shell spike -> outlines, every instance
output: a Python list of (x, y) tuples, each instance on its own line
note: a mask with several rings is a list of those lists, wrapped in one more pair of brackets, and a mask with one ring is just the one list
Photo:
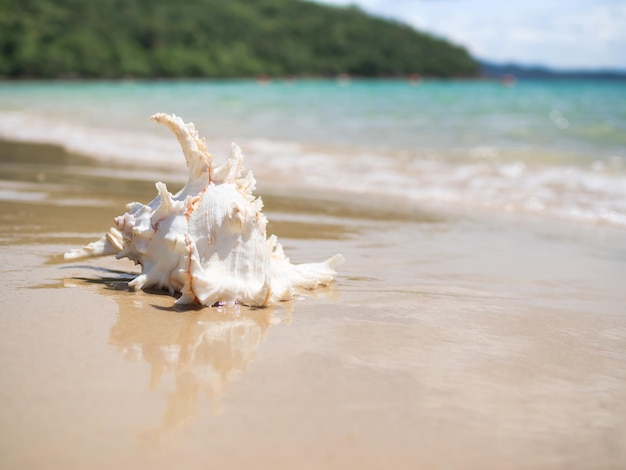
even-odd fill
[(128, 285), (129, 289), (135, 291), (140, 290), (145, 286), (148, 284), (148, 276), (145, 274), (141, 274), (133, 280), (128, 283)]
[(199, 137), (193, 123), (186, 124), (181, 118), (173, 114), (157, 113), (150, 118), (157, 123), (163, 124), (171, 130), (176, 136), (181, 146), (183, 152), (190, 172), (189, 179), (192, 180), (210, 176), (213, 162), (213, 156), (208, 152), (205, 140)]
[(240, 178), (237, 182), (240, 191), (251, 196), (256, 188), (256, 181), (251, 171), (250, 170), (244, 178)]
[(342, 266), (344, 264), (345, 260), (344, 256), (342, 254), (338, 254), (334, 256), (325, 261), (325, 264), (330, 268), (334, 270), (336, 270)]
[(224, 182), (236, 182), (241, 176), (243, 165), (244, 157), (240, 148), (237, 144), (233, 143), (231, 145), (231, 153), (229, 159), (225, 163), (214, 169), (213, 177), (215, 181)]
[(155, 185), (159, 195), (156, 197), (157, 204), (148, 219), (156, 220), (160, 220), (167, 217), (171, 214), (184, 212), (184, 210), (187, 206), (185, 205), (186, 199), (184, 202), (176, 201), (168, 190), (165, 184), (161, 182), (157, 182)]
[(165, 184), (161, 182), (157, 182), (155, 185), (162, 202), (168, 210), (172, 211), (174, 201), (173, 201), (171, 193), (169, 193)]

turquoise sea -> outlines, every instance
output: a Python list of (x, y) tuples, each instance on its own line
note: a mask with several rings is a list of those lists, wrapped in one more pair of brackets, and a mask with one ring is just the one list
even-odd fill
[(252, 81), (61, 82), (0, 82), (0, 138), (63, 144), (69, 150), (113, 161), (180, 168), (177, 144), (166, 131), (147, 119), (155, 112), (175, 113), (194, 123), (216, 154), (225, 159), (231, 141), (239, 144), (259, 182), (274, 178), (321, 190), (337, 190), (403, 198), (410, 202), (443, 204), (462, 208), (527, 213), (592, 223), (626, 226), (626, 81), (519, 81), (512, 86), (486, 81), (424, 81), (416, 85), (405, 81), (343, 80), (277, 80), (263, 84)]

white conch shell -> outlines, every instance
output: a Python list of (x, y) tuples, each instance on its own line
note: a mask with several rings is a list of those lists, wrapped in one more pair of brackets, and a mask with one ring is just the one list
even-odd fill
[(295, 265), (289, 262), (275, 236), (266, 237), (267, 218), (262, 214), (262, 200), (253, 196), (256, 182), (251, 172), (242, 178), (243, 156), (239, 147), (233, 144), (231, 156), (225, 164), (217, 167), (213, 166), (213, 157), (207, 150), (204, 139), (200, 139), (192, 123), (186, 123), (178, 116), (159, 113), (152, 116), (152, 120), (165, 125), (175, 133), (181, 145), (189, 170), (189, 179), (184, 188), (174, 195), (168, 192), (166, 185), (160, 182), (155, 184), (159, 195), (147, 205), (136, 202), (127, 205), (128, 212), (114, 219), (116, 226), (99, 240), (65, 254), (65, 260), (116, 254), (118, 259), (126, 257), (142, 265), (142, 273), (128, 284), (133, 290), (155, 287), (182, 294), (175, 304), (199, 303), (207, 306), (238, 303), (251, 306), (264, 306), (274, 302), (291, 299), (297, 286), (310, 289), (331, 283), (336, 275), (335, 269), (343, 263), (343, 255), (336, 255), (325, 262)]

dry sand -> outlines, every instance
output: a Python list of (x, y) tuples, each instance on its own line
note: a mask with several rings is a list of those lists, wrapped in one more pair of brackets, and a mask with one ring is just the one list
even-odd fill
[(138, 270), (130, 263), (109, 258), (65, 264), (59, 254), (99, 236), (132, 199), (147, 202), (156, 194), (152, 183), (119, 176), (134, 172), (104, 168), (51, 147), (3, 143), (0, 147), (0, 374), (0, 469), (208, 468), (299, 469), (475, 468), (479, 469), (626, 468), (626, 233), (622, 230), (490, 214), (462, 215), (417, 207), (398, 206), (399, 201), (352, 200), (334, 195), (297, 195), (261, 187), (271, 225), (294, 262), (317, 260), (341, 251), (348, 260), (334, 286), (267, 309), (213, 309), (172, 310), (173, 297), (156, 293), (128, 293), (127, 283)]

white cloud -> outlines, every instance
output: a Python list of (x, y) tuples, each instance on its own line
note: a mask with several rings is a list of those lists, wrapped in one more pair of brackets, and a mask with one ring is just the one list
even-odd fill
[(341, 5), (356, 4), (368, 12), (401, 20), (414, 26), (467, 47), (472, 54), (483, 59), (501, 62), (514, 62), (543, 65), (562, 68), (626, 68), (626, 5), (623, 0), (527, 0), (523, 2), (505, 2), (497, 0), (319, 0), (324, 2)]

